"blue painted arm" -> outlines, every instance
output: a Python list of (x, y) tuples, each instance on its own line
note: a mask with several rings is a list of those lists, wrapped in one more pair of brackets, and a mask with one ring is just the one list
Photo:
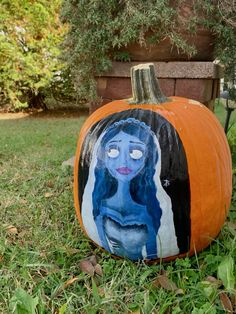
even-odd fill
[(106, 238), (104, 230), (103, 215), (99, 214), (96, 218), (95, 221), (98, 232), (98, 234), (100, 238), (101, 242), (101, 246), (109, 252), (111, 252)]

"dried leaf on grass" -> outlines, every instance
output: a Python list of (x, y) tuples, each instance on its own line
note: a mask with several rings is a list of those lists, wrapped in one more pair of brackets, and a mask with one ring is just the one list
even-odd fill
[(218, 278), (216, 278), (212, 276), (207, 276), (205, 280), (206, 281), (207, 281), (213, 284), (218, 285), (222, 285), (222, 281), (217, 279)]
[(90, 275), (90, 276), (94, 276), (95, 273), (101, 276), (103, 275), (103, 273), (101, 265), (97, 263), (96, 255), (95, 257), (94, 255), (81, 261), (79, 264), (81, 271)]
[(212, 276), (207, 276), (205, 280), (211, 282), (211, 283), (215, 283), (217, 280), (218, 282), (217, 278), (216, 278)]
[(179, 290), (178, 288), (175, 292), (176, 295), (183, 295), (184, 294), (184, 290), (179, 288)]
[(172, 291), (176, 291), (177, 289), (177, 288), (176, 284), (172, 281), (165, 275), (159, 275), (156, 280), (157, 280), (161, 287), (165, 289), (165, 290)]
[(170, 291), (174, 292), (178, 294), (182, 294), (184, 293), (182, 289), (179, 289), (173, 281), (168, 278), (167, 273), (163, 271), (160, 275), (158, 275), (156, 279), (155, 279), (153, 283), (155, 287), (160, 287), (168, 291)]
[(66, 252), (68, 255), (72, 255), (77, 254), (82, 250), (78, 249), (69, 247), (66, 248)]
[(97, 264), (97, 259), (95, 255), (93, 255), (88, 258), (88, 259), (92, 264), (94, 266), (98, 265)]
[(11, 225), (10, 225), (6, 227), (6, 232), (9, 234), (13, 234), (11, 235), (18, 234), (18, 230), (15, 226)]
[(100, 264), (96, 264), (94, 267), (95, 273), (99, 275), (99, 276), (103, 276), (103, 273), (102, 268)]
[(82, 272), (89, 274), (91, 276), (93, 276), (95, 272), (94, 266), (92, 264), (89, 260), (82, 260), (79, 264), (79, 266)]
[(49, 198), (55, 195), (54, 194), (53, 192), (46, 192), (44, 195), (45, 198)]
[(222, 306), (227, 313), (232, 313), (232, 314), (234, 313), (233, 308), (233, 306), (230, 299), (226, 293), (222, 292), (219, 295), (221, 302)]
[(74, 283), (74, 282), (79, 280), (79, 278), (77, 277), (73, 277), (75, 278), (72, 278), (66, 281), (64, 285), (64, 288), (66, 288)]
[(53, 293), (51, 297), (51, 300), (54, 299), (54, 298), (59, 296), (67, 287), (71, 285), (75, 282), (80, 280), (82, 279), (78, 277), (74, 277), (69, 279), (68, 280), (58, 287)]
[(54, 182), (51, 180), (50, 180), (46, 183), (47, 187), (52, 188), (54, 187)]

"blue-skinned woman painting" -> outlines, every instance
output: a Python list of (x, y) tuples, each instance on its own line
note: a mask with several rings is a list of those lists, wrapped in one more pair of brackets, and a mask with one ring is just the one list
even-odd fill
[(132, 260), (147, 259), (154, 259), (160, 257), (171, 256), (179, 253), (172, 212), (171, 200), (163, 188), (160, 180), (161, 164), (161, 151), (157, 137), (147, 124), (134, 118), (127, 118), (116, 122), (109, 126), (98, 138), (93, 148), (87, 182), (84, 190), (81, 211), (83, 223), (87, 233), (93, 241), (115, 255), (126, 257)]

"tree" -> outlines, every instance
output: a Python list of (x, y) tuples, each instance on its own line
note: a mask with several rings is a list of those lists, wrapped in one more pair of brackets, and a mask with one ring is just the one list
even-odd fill
[(44, 88), (48, 87), (54, 74), (62, 69), (62, 63), (57, 59), (60, 52), (59, 47), (67, 26), (61, 24), (59, 19), (61, 0), (48, 1), (44, 0), (33, 1), (27, 0), (2, 0), (0, 3), (0, 10), (1, 12), (0, 19), (0, 105), (7, 104), (15, 109), (38, 105), (42, 102), (42, 92)]

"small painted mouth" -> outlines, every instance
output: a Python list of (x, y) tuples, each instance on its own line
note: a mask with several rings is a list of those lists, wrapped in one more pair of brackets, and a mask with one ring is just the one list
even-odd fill
[(130, 168), (126, 167), (119, 167), (121, 168), (117, 168), (116, 171), (121, 174), (123, 175), (127, 175), (131, 173), (132, 171)]

